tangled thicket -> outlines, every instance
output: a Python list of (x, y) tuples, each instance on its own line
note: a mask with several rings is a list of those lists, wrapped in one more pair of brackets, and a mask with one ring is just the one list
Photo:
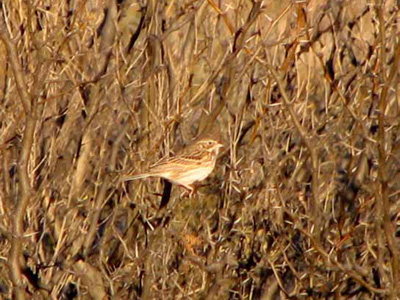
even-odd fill
[[(400, 296), (399, 236), (400, 216), (400, 94), (399, 90), (400, 32), (398, 1), (306, 1), (272, 0), (114, 1), (5, 1), (0, 6), (0, 298), (71, 299), (307, 299), (395, 299)], [(163, 183), (156, 179), (121, 183), (119, 174), (138, 171), (189, 143), (201, 132), (217, 133), (226, 145), (215, 170), (192, 198), (184, 197), (181, 188), (173, 186), (170, 202), (159, 211)]]

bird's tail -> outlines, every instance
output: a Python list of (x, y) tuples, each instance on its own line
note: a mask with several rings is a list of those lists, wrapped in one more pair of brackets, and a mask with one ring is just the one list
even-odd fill
[(142, 174), (126, 175), (121, 177), (121, 181), (128, 181), (144, 178), (150, 177), (152, 175), (148, 173), (140, 173)]

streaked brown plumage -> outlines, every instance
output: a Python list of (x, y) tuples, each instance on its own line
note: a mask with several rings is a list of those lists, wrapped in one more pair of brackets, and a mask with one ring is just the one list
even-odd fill
[(127, 175), (121, 179), (125, 181), (151, 177), (160, 177), (182, 186), (193, 192), (194, 189), (193, 184), (196, 182), (201, 181), (208, 177), (213, 170), (217, 159), (218, 153), (223, 144), (209, 138), (203, 138), (178, 152), (174, 157), (163, 159), (149, 168), (147, 172), (133, 175)]

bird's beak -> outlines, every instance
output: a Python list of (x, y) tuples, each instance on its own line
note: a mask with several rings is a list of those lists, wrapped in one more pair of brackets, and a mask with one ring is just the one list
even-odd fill
[(224, 145), (220, 143), (219, 143), (215, 145), (215, 149), (220, 150), (222, 148), (223, 150), (224, 146)]

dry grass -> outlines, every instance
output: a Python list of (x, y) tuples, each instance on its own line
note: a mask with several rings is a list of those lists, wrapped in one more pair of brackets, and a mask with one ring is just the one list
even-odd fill
[[(399, 88), (400, 46), (399, 7), (394, 0), (384, 2), (356, 1), (251, 1), (247, 0), (159, 1), (35, 1), (6, 1), (1, 2), (0, 32), (0, 298), (9, 299), (333, 299), (400, 299), (399, 235), (400, 229), (400, 95)], [(215, 172), (193, 198), (183, 197), (181, 188), (174, 186), (168, 206), (158, 211), (163, 185), (156, 179), (120, 184), (118, 174), (141, 170), (156, 160), (177, 150), (202, 132), (218, 134), (226, 145)]]

